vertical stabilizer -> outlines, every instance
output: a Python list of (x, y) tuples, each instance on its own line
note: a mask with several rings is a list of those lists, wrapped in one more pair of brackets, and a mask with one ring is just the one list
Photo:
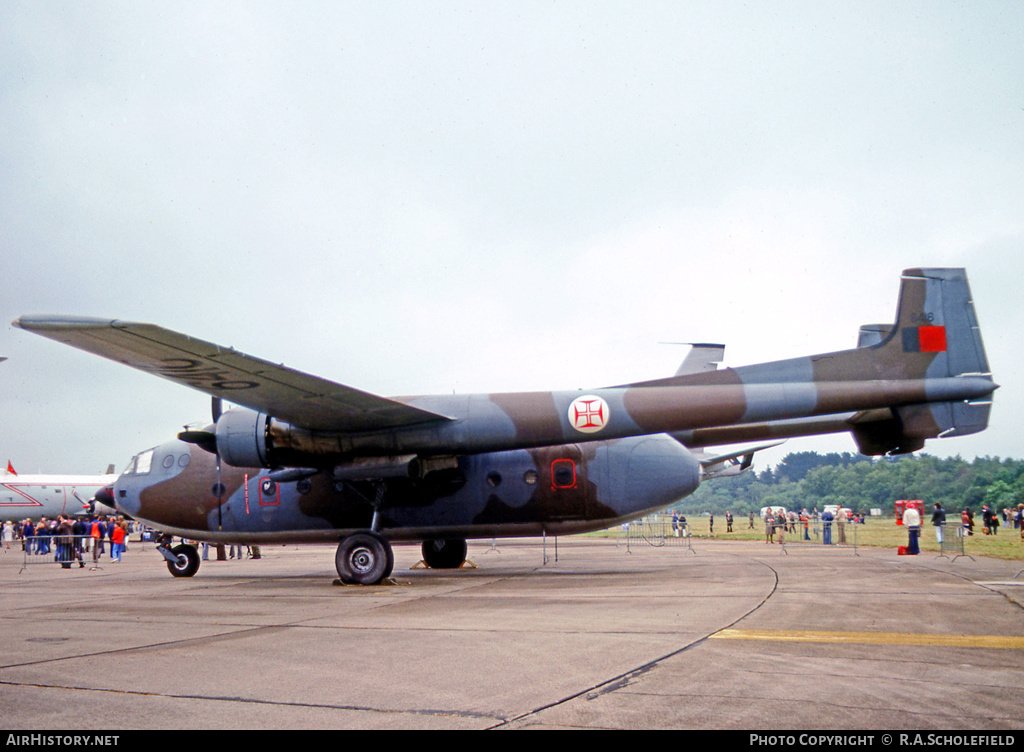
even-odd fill
[[(887, 338), (875, 346), (880, 360), (898, 363), (908, 370), (904, 377), (932, 379), (967, 376), (991, 376), (965, 270), (928, 268), (904, 270), (895, 324)], [(990, 395), (982, 399), (923, 403), (892, 408), (892, 420), (860, 424), (853, 429), (853, 434), (863, 454), (911, 452), (921, 448), (927, 438), (965, 435), (982, 431), (987, 427), (992, 403)]]
[(964, 269), (912, 269), (904, 270), (894, 336), (890, 343), (912, 358), (915, 353), (934, 356), (926, 369), (926, 376), (933, 378), (966, 375), (990, 375), (990, 370), (984, 349), (966, 274)]

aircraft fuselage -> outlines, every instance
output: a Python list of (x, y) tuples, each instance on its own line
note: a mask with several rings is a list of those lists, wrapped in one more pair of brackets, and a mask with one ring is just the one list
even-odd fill
[[(69, 516), (89, 514), (90, 502), (98, 491), (112, 485), (118, 476), (111, 474), (94, 476), (60, 475), (8, 475), (0, 479), (0, 519), (18, 521), (28, 518), (37, 521), (43, 517), (51, 519), (63, 514)], [(94, 509), (97, 514), (116, 514), (114, 509), (97, 502)]]
[(203, 540), (247, 542), (337, 540), (354, 531), (372, 528), (375, 507), (380, 513), (375, 529), (389, 539), (487, 538), (576, 533), (602, 529), (664, 507), (694, 492), (700, 481), (699, 464), (686, 448), (665, 434), (582, 444), (572, 444), (462, 456), (419, 477), (396, 477), (373, 480), (338, 480), (326, 471), (295, 481), (276, 482), (265, 468), (217, 467), (214, 455), (185, 442), (174, 440), (139, 455), (115, 484), (115, 499), (119, 510), (170, 533)]

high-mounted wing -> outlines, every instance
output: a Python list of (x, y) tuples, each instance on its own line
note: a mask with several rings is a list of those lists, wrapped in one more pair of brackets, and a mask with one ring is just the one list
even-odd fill
[(447, 417), (349, 387), (150, 324), (80, 317), (24, 316), (12, 322), (15, 326), (261, 412), (307, 429), (346, 432), (370, 431), (437, 421), (448, 421)]

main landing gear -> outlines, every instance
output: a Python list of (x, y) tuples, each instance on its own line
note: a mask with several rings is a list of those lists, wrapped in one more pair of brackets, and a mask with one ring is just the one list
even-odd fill
[(335, 563), (341, 581), (345, 584), (376, 585), (391, 575), (394, 564), (393, 550), (389, 542), (381, 535), (371, 530), (353, 533), (342, 540), (336, 552)]
[(468, 550), (467, 541), (463, 539), (435, 539), (424, 541), (421, 548), (422, 557), (427, 566), (433, 569), (457, 569), (465, 562)]
[[(367, 530), (352, 534), (342, 540), (336, 552), (335, 561), (340, 580), (344, 584), (376, 585), (391, 575), (394, 565), (393, 549), (387, 539), (372, 530)], [(468, 550), (466, 539), (431, 539), (423, 542), (421, 550), (424, 562), (432, 569), (457, 569), (465, 562)]]

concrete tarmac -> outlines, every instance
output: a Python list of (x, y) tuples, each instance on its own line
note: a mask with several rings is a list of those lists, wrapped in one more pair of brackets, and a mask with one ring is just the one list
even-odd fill
[(372, 587), (334, 586), (333, 546), (264, 546), (260, 560), (204, 562), (194, 579), (172, 579), (153, 545), (132, 542), (123, 562), (68, 570), (35, 556), (25, 572), (21, 550), (0, 550), (0, 704), (3, 730), (264, 729), (633, 729), (982, 730), (1024, 729), (1024, 577), (1022, 563), (981, 558), (899, 557), (893, 550), (696, 540), (691, 548), (618, 543), (613, 539), (564, 538), (553, 540), (470, 542), (471, 568), (444, 572), (418, 568), (419, 546), (397, 545), (394, 584)]

